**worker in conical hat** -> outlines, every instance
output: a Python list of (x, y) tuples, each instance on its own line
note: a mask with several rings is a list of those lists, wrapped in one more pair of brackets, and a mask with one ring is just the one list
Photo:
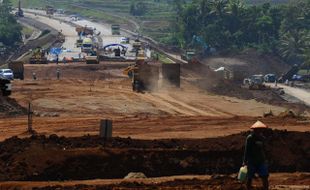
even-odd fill
[(245, 146), (245, 150), (243, 164), (247, 166), (248, 171), (247, 182), (247, 188), (248, 190), (252, 189), (252, 180), (257, 173), (262, 180), (263, 184), (263, 188), (264, 190), (268, 190), (269, 186), (269, 184), (268, 179), (269, 175), (266, 157), (265, 155), (264, 140), (263, 132), (269, 127), (262, 122), (260, 121), (256, 121), (250, 128), (252, 130), (251, 134), (247, 137)]

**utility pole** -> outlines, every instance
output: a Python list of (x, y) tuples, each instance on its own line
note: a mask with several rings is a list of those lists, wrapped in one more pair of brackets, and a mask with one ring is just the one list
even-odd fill
[(31, 102), (29, 102), (28, 107), (28, 131), (29, 133), (33, 133), (32, 124), (32, 117), (33, 113), (32, 106)]

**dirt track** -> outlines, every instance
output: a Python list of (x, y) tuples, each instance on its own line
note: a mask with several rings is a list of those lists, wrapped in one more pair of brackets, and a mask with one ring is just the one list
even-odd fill
[[(194, 86), (189, 82), (191, 78), (199, 77), (194, 71), (182, 72), (185, 77), (182, 81), (181, 89), (170, 88), (155, 92), (141, 94), (132, 92), (130, 80), (122, 74), (122, 70), (128, 64), (120, 63), (104, 63), (97, 65), (73, 64), (62, 65), (25, 65), (25, 81), (13, 81), (14, 92), (12, 96), (22, 107), (27, 107), (29, 100), (33, 103), (34, 115), (33, 127), (40, 134), (55, 134), (69, 136), (78, 136), (88, 134), (97, 135), (100, 119), (109, 118), (113, 119), (114, 127), (113, 132), (115, 136), (145, 139), (182, 138), (201, 138), (221, 136), (237, 133), (248, 129), (248, 127), (266, 112), (272, 111), (276, 115), (285, 110), (285, 108), (260, 103), (254, 100), (244, 100), (211, 94)], [(14, 116), (15, 118), (3, 116), (0, 122), (0, 128), (3, 133), (0, 139), (4, 139), (16, 135), (22, 136), (27, 126), (27, 117), (23, 116)], [(286, 119), (273, 117), (263, 119), (271, 128), (299, 131), (309, 131), (309, 122), (296, 119)], [(56, 80), (56, 68), (60, 68), (61, 80)], [(32, 72), (36, 73), (38, 80), (31, 80)]]

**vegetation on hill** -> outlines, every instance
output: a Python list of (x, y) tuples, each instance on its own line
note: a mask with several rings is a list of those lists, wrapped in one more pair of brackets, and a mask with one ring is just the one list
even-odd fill
[(245, 5), (242, 0), (198, 0), (191, 3), (183, 3), (180, 1), (175, 1), (177, 13), (177, 18), (174, 27), (174, 34), (170, 40), (170, 43), (186, 48), (191, 45), (197, 48), (203, 48), (198, 44), (193, 42), (193, 36), (199, 36), (209, 47), (213, 47), (219, 50), (238, 50), (250, 47), (256, 48), (261, 51), (276, 53), (292, 64), (306, 62), (309, 60), (310, 36), (310, 0), (297, 0), (289, 4), (281, 4), (272, 6), (268, 3), (257, 5)]
[(12, 46), (16, 45), (16, 43), (21, 41), (21, 32), (22, 28), (19, 23), (18, 24), (15, 18), (11, 13), (12, 8), (11, 6), (11, 2), (8, 0), (3, 0), (2, 4), (1, 2), (0, 5), (0, 43), (1, 41), (4, 45), (9, 47)]

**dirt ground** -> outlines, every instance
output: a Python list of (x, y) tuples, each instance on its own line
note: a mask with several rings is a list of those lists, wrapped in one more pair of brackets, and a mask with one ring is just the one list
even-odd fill
[[(192, 84), (208, 72), (198, 68), (194, 69), (182, 68), (181, 89), (170, 87), (157, 91), (141, 93), (132, 92), (130, 79), (122, 74), (122, 70), (132, 63), (111, 63), (103, 62), (98, 65), (87, 65), (80, 63), (37, 65), (25, 65), (25, 81), (13, 80), (13, 94), (9, 99), (1, 97), (1, 101), (9, 106), (0, 106), (0, 141), (0, 182), (1, 189), (19, 188), (24, 189), (40, 188), (45, 189), (185, 189), (244, 189), (244, 185), (236, 181), (235, 175), (241, 165), (244, 142), (250, 125), (259, 119), (266, 123), (272, 130), (267, 133), (268, 145), (268, 155), (270, 159), (271, 183), (274, 189), (285, 189), (289, 185), (291, 189), (309, 189), (309, 133), (310, 123), (306, 111), (303, 117), (283, 114), (288, 108), (281, 105), (271, 105), (252, 99), (245, 100), (216, 94)], [(113, 139), (105, 142), (98, 137), (100, 119), (113, 119)], [(33, 107), (33, 125), (36, 135), (27, 134), (27, 113), (25, 109), (30, 101)], [(144, 180), (121, 180), (130, 172), (144, 172), (148, 178)], [(263, 117), (263, 113), (271, 111), (274, 116)], [(56, 69), (60, 68), (60, 81), (56, 77)], [(37, 80), (32, 79), (33, 72), (37, 75)]]
[[(88, 136), (69, 138), (59, 137), (55, 135), (45, 136), (33, 136), (29, 138), (21, 139), (14, 137), (6, 140), (0, 144), (0, 181), (41, 181), (37, 187), (51, 186), (42, 189), (55, 189), (60, 187), (56, 185), (75, 186), (70, 188), (79, 189), (96, 188), (101, 183), (102, 188), (136, 188), (141, 189), (155, 187), (164, 189), (170, 187), (174, 189), (180, 188), (187, 189), (195, 189), (200, 185), (202, 190), (207, 187), (211, 189), (245, 189), (235, 178), (237, 172), (241, 164), (245, 137), (249, 134), (244, 132), (224, 137), (203, 139), (136, 140), (128, 138), (115, 138), (105, 141), (97, 136)], [(309, 174), (299, 172), (310, 172), (309, 153), (309, 133), (269, 130), (265, 133), (267, 148), (267, 157), (269, 161), (269, 168), (272, 174), (271, 185), (298, 185), (298, 187), (310, 187)], [(151, 179), (136, 181), (124, 181), (120, 180), (130, 172), (142, 172)], [(36, 186), (35, 183), (17, 182), (16, 186)], [(13, 186), (15, 182), (2, 182), (0, 186), (3, 188)], [(157, 178), (164, 176), (177, 176), (183, 175), (183, 179), (163, 178)], [(92, 179), (119, 179), (107, 181), (83, 181)], [(192, 175), (204, 175), (193, 179), (188, 176)], [(69, 180), (72, 182), (43, 182), (48, 181), (58, 181)], [(209, 174), (213, 174), (212, 178), (208, 178)]]
[[(264, 104), (252, 99), (246, 100), (216, 95), (193, 85), (191, 80), (201, 77), (201, 73), (185, 68), (182, 72), (182, 81), (180, 89), (168, 88), (153, 92), (139, 93), (132, 92), (130, 79), (122, 74), (122, 70), (132, 63), (102, 63), (98, 65), (86, 65), (82, 63), (71, 64), (25, 65), (25, 81), (13, 81), (14, 90), (11, 98), (26, 109), (30, 101), (32, 104), (34, 113), (33, 120), (33, 128), (40, 134), (54, 134), (68, 136), (79, 136), (89, 134), (94, 135), (98, 134), (100, 119), (108, 118), (113, 120), (113, 132), (115, 136), (145, 139), (183, 138), (202, 138), (223, 136), (247, 130), (250, 125), (258, 119), (265, 121), (271, 128), (299, 131), (308, 131), (310, 126), (308, 119), (274, 117), (268, 118), (261, 118), (265, 112), (271, 111), (276, 116), (288, 108)], [(13, 136), (23, 136), (27, 126), (27, 118), (24, 108), (20, 114), (3, 115), (0, 124), (0, 130), (3, 132), (0, 139), (4, 139)], [(60, 68), (60, 80), (56, 79), (56, 69)], [(32, 80), (32, 73), (36, 73), (37, 80)], [(22, 110), (19, 105), (18, 110)]]

